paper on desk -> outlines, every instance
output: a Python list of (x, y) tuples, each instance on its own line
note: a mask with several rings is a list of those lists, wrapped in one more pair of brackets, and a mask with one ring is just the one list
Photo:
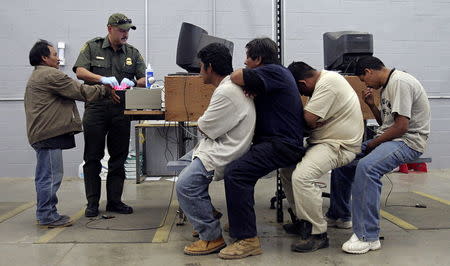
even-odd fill
[(160, 177), (147, 177), (146, 176), (145, 181), (158, 181), (162, 178)]
[(170, 178), (165, 179), (165, 180), (173, 182), (177, 182), (178, 178), (178, 176), (174, 176), (176, 177)]

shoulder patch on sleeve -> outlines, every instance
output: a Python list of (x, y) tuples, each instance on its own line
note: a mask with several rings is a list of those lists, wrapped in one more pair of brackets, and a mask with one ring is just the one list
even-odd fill
[(80, 52), (82, 52), (89, 46), (87, 45), (89, 44), (85, 43), (80, 50)]

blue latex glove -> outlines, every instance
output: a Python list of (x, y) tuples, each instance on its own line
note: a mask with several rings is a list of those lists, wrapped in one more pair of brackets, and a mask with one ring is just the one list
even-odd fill
[(119, 84), (117, 80), (114, 76), (110, 77), (102, 77), (100, 80), (101, 83), (107, 85), (111, 86), (113, 88), (117, 86), (119, 86)]
[(127, 78), (125, 78), (121, 81), (120, 86), (123, 87), (124, 87), (125, 84), (127, 87), (134, 87), (135, 85), (135, 83)]

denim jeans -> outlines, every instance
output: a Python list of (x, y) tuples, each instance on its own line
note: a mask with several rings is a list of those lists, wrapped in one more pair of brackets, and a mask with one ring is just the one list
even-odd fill
[(56, 221), (60, 219), (60, 216), (57, 212), (56, 205), (58, 201), (56, 194), (60, 186), (63, 176), (63, 164), (62, 149), (36, 149), (37, 161), (35, 177), (35, 183), (37, 198), (37, 205), (36, 216), (40, 224), (48, 224)]
[[(384, 174), (390, 172), (399, 165), (418, 158), (422, 153), (409, 148), (403, 141), (389, 141), (381, 144), (368, 154), (359, 153), (354, 161), (347, 165), (333, 170), (331, 177), (331, 189), (330, 208), (327, 214), (329, 218), (348, 220), (352, 216), (353, 228), (353, 232), (357, 235), (359, 239), (366, 241), (373, 241), (378, 240), (380, 228), (379, 224), (380, 216), (380, 203), (382, 183), (381, 180)], [(350, 214), (350, 195), (352, 199), (351, 212)], [(364, 152), (367, 143), (366, 141), (362, 147)]]
[(209, 184), (211, 183), (214, 171), (207, 171), (199, 158), (195, 158), (180, 174), (177, 181), (176, 186), (177, 195), (180, 206), (189, 221), (193, 226), (194, 230), (198, 232), (200, 239), (207, 241), (211, 241), (220, 237), (222, 232), (221, 233), (220, 221), (213, 216), (213, 208), (210, 196), (208, 192)]

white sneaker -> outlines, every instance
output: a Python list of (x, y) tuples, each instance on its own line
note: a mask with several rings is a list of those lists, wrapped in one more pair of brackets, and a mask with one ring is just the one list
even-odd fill
[(336, 220), (325, 216), (325, 218), (327, 222), (328, 227), (334, 227), (342, 229), (348, 229), (352, 228), (352, 221), (344, 221), (341, 219), (340, 218)]
[(376, 250), (381, 248), (381, 244), (379, 240), (374, 241), (370, 242), (362, 241), (355, 235), (357, 234), (353, 234), (351, 238), (346, 242), (342, 245), (342, 250), (348, 253), (357, 254), (362, 254), (366, 253), (370, 250)]

